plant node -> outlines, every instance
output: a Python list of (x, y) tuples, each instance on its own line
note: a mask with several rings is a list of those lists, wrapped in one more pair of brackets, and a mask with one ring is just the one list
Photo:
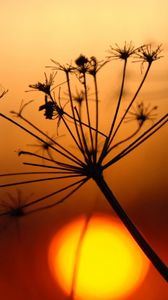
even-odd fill
[(102, 170), (103, 172), (101, 165), (97, 163), (89, 163), (86, 167), (85, 172), (87, 176), (88, 177), (93, 179), (96, 180), (102, 176)]

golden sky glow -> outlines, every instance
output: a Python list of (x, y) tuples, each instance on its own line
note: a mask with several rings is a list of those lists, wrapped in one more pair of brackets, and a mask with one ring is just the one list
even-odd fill
[(80, 238), (86, 221), (86, 217), (80, 217), (64, 227), (54, 236), (49, 249), (49, 260), (50, 268), (55, 278), (67, 295), (71, 293), (72, 286), (73, 284), (74, 298), (82, 300), (87, 299), (92, 300), (101, 299), (105, 300), (110, 299), (122, 299), (129, 294), (140, 285), (146, 274), (149, 266), (149, 262), (125, 229), (120, 223), (105, 215), (94, 215), (89, 221), (88, 226), (84, 234), (79, 249)]
[(0, 61), (1, 69), (0, 73), (1, 77), (1, 83), (10, 88), (12, 95), (17, 91), (21, 93), (26, 85), (37, 76), (41, 76), (44, 66), (48, 63), (50, 58), (69, 61), (74, 58), (82, 52), (91, 55), (104, 56), (106, 51), (110, 44), (119, 43), (132, 40), (136, 44), (140, 44), (151, 41), (164, 44), (167, 50), (167, 37), (168, 33), (167, 20), (168, 3), (166, 0), (156, 1), (142, 1), (138, 2), (130, 0), (126, 1), (96, 0), (91, 1), (87, 0), (85, 2), (81, 1), (56, 0), (19, 1), (7, 0), (1, 2), (1, 17), (0, 21), (1, 31), (1, 54)]

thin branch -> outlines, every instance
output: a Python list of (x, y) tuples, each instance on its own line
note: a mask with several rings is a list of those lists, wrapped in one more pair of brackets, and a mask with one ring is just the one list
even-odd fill
[(78, 111), (75, 106), (75, 110), (79, 121), (79, 124), (81, 132), (81, 137), (83, 145), (82, 146), (83, 151), (83, 155), (85, 159), (86, 162), (88, 163), (90, 160), (90, 154), (86, 140), (85, 135), (84, 133), (82, 124), (80, 116)]
[(103, 149), (99, 159), (99, 163), (102, 163), (103, 159), (106, 157), (107, 153), (107, 149), (106, 145), (107, 143), (109, 148), (112, 143), (112, 142), (125, 118), (125, 117), (133, 104), (139, 93), (142, 88), (143, 85), (146, 79), (150, 69), (151, 65), (152, 64), (148, 64), (148, 66), (144, 75), (141, 82), (140, 83), (132, 99), (129, 104), (122, 117), (113, 134), (111, 137), (110, 142), (108, 138), (107, 138)]
[(76, 143), (79, 149), (82, 153), (83, 155), (82, 143), (78, 128), (77, 123), (77, 121), (75, 117), (75, 112), (73, 104), (72, 94), (71, 90), (70, 81), (69, 74), (70, 73), (66, 72), (66, 76), (67, 80), (68, 91), (70, 102), (72, 114), (72, 116), (75, 128), (79, 143), (76, 140)]
[(64, 163), (59, 161), (53, 160), (44, 156), (38, 154), (33, 152), (27, 151), (21, 151), (20, 150), (19, 155), (28, 155), (42, 159), (56, 164), (62, 166), (66, 167), (68, 169), (70, 168), (77, 169), (79, 168), (73, 165)]
[(168, 114), (165, 115), (165, 116), (160, 119), (160, 120), (147, 130), (141, 135), (133, 142), (123, 150), (107, 163), (102, 167), (103, 170), (107, 168), (111, 165), (119, 160), (130, 152), (134, 149), (136, 148), (146, 140), (152, 135), (160, 129), (163, 125), (167, 123), (168, 119)]
[(107, 154), (113, 150), (115, 148), (122, 144), (131, 139), (140, 131), (141, 127), (142, 126), (138, 126), (138, 127), (131, 135), (115, 144), (112, 146), (107, 150)]
[[(69, 197), (78, 189), (86, 182), (88, 181), (88, 178), (85, 178), (67, 186), (56, 191), (52, 193), (46, 195), (37, 199), (27, 203), (21, 206), (22, 209), (26, 208), (30, 206), (32, 206), (46, 199), (51, 197), (68, 189), (74, 187), (72, 186), (79, 185), (76, 187), (64, 197), (60, 200), (49, 205), (35, 209), (31, 211), (31, 210), (27, 212), (24, 214), (25, 216), (34, 212), (35, 212), (49, 208), (50, 208), (59, 204), (66, 200)], [(11, 211), (12, 210), (8, 210), (1, 213), (0, 212), (0, 217), (3, 216), (10, 215)]]
[(98, 132), (99, 126), (98, 128), (99, 124), (99, 106), (98, 91), (97, 78), (95, 73), (94, 78), (95, 93), (96, 111), (96, 125), (95, 140), (95, 150), (94, 152), (95, 156), (94, 158), (96, 163), (97, 159), (98, 145)]
[[(84, 122), (81, 121), (81, 124), (86, 127), (91, 129), (91, 130), (97, 132), (95, 131), (99, 132), (97, 133), (101, 135), (106, 138), (107, 138), (107, 135), (102, 132), (98, 130), (99, 131), (95, 130), (97, 129), (91, 126), (89, 127), (89, 125)], [(64, 112), (65, 115), (74, 121), (74, 118), (66, 112)], [(79, 120), (75, 118), (76, 122), (79, 123)]]
[(98, 179), (98, 176), (95, 181), (111, 206), (129, 231), (137, 243), (147, 256), (158, 271), (163, 277), (167, 282), (168, 280), (168, 268), (160, 258), (154, 251), (148, 243), (144, 238), (137, 228), (128, 216), (125, 211), (121, 206), (112, 192), (109, 188), (102, 175)]
[(63, 179), (78, 177), (84, 176), (85, 175), (77, 174), (73, 174), (75, 175), (60, 176), (49, 178), (36, 179), (32, 180), (22, 181), (16, 182), (5, 184), (0, 185), (0, 189), (1, 188), (7, 187), (20, 185), (24, 184), (28, 184), (37, 182), (48, 181)]
[(117, 118), (119, 111), (122, 97), (124, 88), (126, 73), (127, 59), (125, 59), (124, 62), (123, 73), (121, 85), (119, 97), (117, 103), (117, 105), (115, 113), (111, 126), (108, 136), (108, 140), (110, 140), (111, 135), (113, 131)]
[(80, 257), (82, 249), (82, 245), (84, 241), (85, 235), (86, 235), (90, 220), (93, 215), (93, 211), (94, 210), (90, 211), (88, 215), (86, 215), (86, 219), (84, 220), (84, 224), (81, 232), (80, 235), (77, 246), (75, 254), (75, 261), (74, 265), (72, 278), (71, 289), (69, 297), (71, 299), (75, 299), (75, 290), (77, 281), (77, 277), (79, 268), (80, 258), (82, 257)]
[(90, 139), (91, 143), (92, 153), (94, 153), (94, 147), (93, 138), (91, 126), (90, 115), (89, 107), (88, 102), (88, 97), (87, 88), (86, 79), (86, 75), (87, 74), (83, 73), (83, 77), (84, 83), (83, 81), (84, 87), (85, 96), (86, 110), (88, 122), (88, 126), (90, 135)]
[(31, 206), (40, 202), (55, 195), (64, 191), (76, 185), (78, 185), (77, 187), (70, 192), (64, 197), (60, 200), (49, 205), (47, 205), (43, 207), (37, 208), (36, 210), (30, 211), (28, 212), (30, 213), (45, 209), (50, 208), (59, 204), (63, 202), (69, 197), (85, 183), (88, 181), (88, 178), (84, 178), (86, 179), (82, 179), (61, 189), (37, 199), (26, 204), (25, 204), (23, 208), (25, 208)]
[[(33, 163), (25, 162), (22, 163), (25, 165), (27, 165), (35, 167), (49, 168), (59, 170), (64, 170), (68, 172), (69, 171), (71, 173), (81, 173), (82, 171), (83, 170), (79, 168), (79, 169), (75, 167), (72, 166), (71, 168), (70, 165), (67, 169), (67, 167), (58, 167), (46, 165)], [(62, 164), (60, 163), (61, 165), (65, 165), (62, 163)]]
[(118, 125), (115, 130), (115, 132), (114, 132), (112, 137), (111, 138), (109, 145), (111, 144), (115, 136), (119, 129), (129, 110), (133, 104), (139, 93), (146, 79), (150, 69), (151, 65), (152, 64), (148, 64), (148, 66), (145, 73), (139, 86), (135, 94), (129, 104), (122, 117)]
[(123, 94), (125, 81), (126, 73), (127, 59), (124, 60), (123, 72), (121, 84), (120, 92), (114, 116), (112, 120), (111, 126), (107, 137), (104, 144), (101, 154), (99, 158), (99, 162), (100, 164), (106, 155), (107, 153), (107, 151), (111, 143), (110, 139), (117, 119), (120, 107), (122, 96)]
[[(12, 173), (8, 173), (0, 174), (0, 177), (14, 176), (27, 175), (33, 175), (48, 174), (70, 174), (75, 171), (72, 170), (68, 170), (64, 171), (40, 171), (24, 172)], [(40, 165), (43, 167), (46, 165)], [(53, 168), (55, 168), (54, 166)]]
[[(57, 152), (63, 156), (67, 158), (75, 163), (79, 165), (82, 165), (82, 161), (81, 161), (65, 148), (60, 145), (60, 144), (55, 141), (44, 132), (38, 128), (38, 127), (33, 124), (28, 120), (21, 115), (19, 115), (19, 117), (33, 128), (46, 137), (56, 145), (62, 149), (62, 150), (66, 152), (67, 153), (64, 153), (56, 148), (50, 144), (48, 144), (50, 148)], [(16, 122), (10, 118), (1, 113), (0, 114), (1, 116), (19, 127), (23, 130), (30, 134), (31, 136), (35, 137), (35, 138), (43, 143), (46, 143), (46, 141), (45, 141), (37, 135), (32, 132), (20, 124)]]
[[(36, 130), (43, 135), (62, 150), (70, 156), (73, 157), (69, 159), (71, 159), (75, 162), (76, 159), (77, 163), (82, 165), (82, 161), (79, 159), (64, 147), (57, 142), (36, 126), (33, 124), (28, 120), (21, 115), (22, 116), (20, 116), (22, 120), (23, 120)], [(58, 152), (61, 154), (63, 153), (57, 149), (50, 144), (48, 144), (49, 147)], [(69, 128), (64, 118), (62, 116), (62, 119), (64, 123), (67, 128), (68, 130)], [(53, 98), (51, 97), (53, 96), (50, 96), (52, 101), (54, 102)], [(71, 134), (72, 134), (71, 130), (70, 133)]]

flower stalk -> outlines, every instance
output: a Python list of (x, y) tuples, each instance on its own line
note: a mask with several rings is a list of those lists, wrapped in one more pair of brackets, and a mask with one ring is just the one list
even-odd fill
[(101, 174), (100, 176), (96, 177), (95, 181), (98, 186), (110, 205), (114, 210), (120, 219), (124, 224), (132, 236), (151, 262), (167, 282), (168, 280), (168, 269), (166, 265), (165, 265), (146, 240), (128, 216), (125, 211), (119, 203), (109, 187), (104, 179), (103, 175)]
[[(64, 187), (54, 187), (54, 191), (45, 194), (39, 198), (35, 198), (27, 203), (19, 205), (19, 208), (13, 207), (14, 211), (8, 210), (0, 211), (0, 216), (8, 215), (17, 217), (16, 212), (22, 211), (23, 215), (51, 208), (62, 203), (66, 200), (85, 184), (89, 180), (93, 180), (97, 185), (110, 205), (124, 224), (132, 236), (158, 271), (167, 282), (168, 278), (168, 268), (155, 252), (137, 228), (130, 219), (114, 195), (103, 176), (103, 171), (108, 168), (135, 149), (168, 122), (168, 114), (163, 115), (160, 119), (154, 122), (156, 115), (152, 113), (157, 107), (151, 109), (142, 102), (132, 111), (133, 105), (143, 86), (153, 62), (160, 58), (161, 46), (153, 50), (151, 46), (146, 45), (136, 48), (131, 44), (125, 44), (123, 48), (117, 47), (110, 49), (110, 55), (104, 62), (98, 62), (94, 55), (89, 58), (81, 55), (77, 58), (74, 66), (69, 64), (65, 65), (60, 64), (54, 60), (51, 61), (55, 64), (51, 68), (57, 72), (50, 74), (49, 80), (45, 72), (45, 82), (29, 85), (33, 90), (40, 91), (44, 96), (44, 100), (43, 104), (39, 106), (39, 112), (44, 111), (44, 116), (47, 121), (52, 122), (56, 121), (58, 139), (59, 137), (58, 127), (63, 126), (67, 134), (76, 149), (76, 153), (61, 142), (45, 133), (41, 127), (34, 124), (33, 122), (23, 115), (23, 112), (28, 105), (33, 104), (32, 100), (20, 106), (19, 112), (11, 111), (14, 117), (18, 117), (18, 122), (6, 115), (0, 112), (0, 117), (26, 133), (41, 144), (43, 152), (39, 154), (32, 151), (20, 150), (18, 154), (30, 159), (29, 161), (24, 161), (23, 164), (32, 168), (32, 171), (16, 173), (14, 172), (4, 174), (0, 174), (0, 178), (18, 177), (23, 178), (9, 183), (8, 180), (0, 185), (1, 189), (20, 185), (33, 184), (38, 184), (41, 182), (62, 182)], [(102, 68), (102, 67), (114, 59), (122, 60), (124, 62), (119, 95), (116, 107), (114, 107), (114, 117), (109, 119), (109, 127), (108, 134), (104, 134), (104, 128), (100, 130), (100, 104), (97, 74)], [(130, 57), (141, 62), (141, 67), (147, 62), (147, 67), (143, 77), (134, 95), (130, 100), (124, 113), (119, 117), (122, 106), (123, 94), (127, 70), (128, 60)], [(59, 84), (53, 87), (55, 77), (58, 71), (64, 72), (66, 80), (66, 87), (68, 91), (68, 104), (61, 105), (62, 98), (59, 91), (57, 100), (53, 91), (62, 84)], [(136, 121), (138, 126), (133, 131), (116, 142), (114, 140), (124, 122), (129, 121)], [(82, 97), (80, 94), (80, 99), (85, 105), (80, 104), (77, 108), (74, 103), (72, 79), (71, 74), (76, 76), (76, 80), (82, 88)], [(88, 89), (90, 89), (88, 76), (92, 76), (92, 88), (94, 95), (94, 100), (95, 106), (93, 111), (91, 110)], [(152, 121), (152, 125), (147, 129), (143, 131), (143, 124), (147, 121)], [(83, 120), (82, 109), (85, 109), (86, 120)], [(30, 176), (30, 179), (23, 179), (25, 175)], [(38, 175), (38, 178), (33, 179), (33, 175)], [(39, 171), (40, 168), (46, 171)], [(48, 177), (41, 177), (46, 174)], [(55, 196), (54, 201), (50, 200)], [(36, 167), (38, 170), (33, 171)], [(0, 97), (7, 93), (5, 92)]]

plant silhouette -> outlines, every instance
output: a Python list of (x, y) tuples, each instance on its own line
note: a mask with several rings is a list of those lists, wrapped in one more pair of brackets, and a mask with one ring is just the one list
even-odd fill
[[(29, 87), (35, 91), (40, 91), (44, 96), (44, 101), (39, 107), (39, 113), (43, 112), (44, 118), (52, 122), (56, 121), (57, 128), (63, 126), (67, 136), (73, 144), (74, 148), (78, 149), (78, 155), (68, 148), (62, 139), (54, 139), (31, 121), (31, 117), (27, 118), (23, 113), (27, 105), (33, 104), (31, 103), (22, 104), (19, 112), (12, 111), (13, 115), (19, 119), (17, 121), (1, 112), (1, 117), (39, 141), (40, 145), (45, 145), (41, 155), (36, 152), (21, 150), (18, 154), (27, 157), (38, 160), (35, 163), (31, 161), (23, 163), (34, 168), (39, 167), (48, 171), (37, 172), (13, 173), (1, 174), (1, 177), (13, 176), (13, 177), (38, 174), (38, 179), (23, 180), (2, 184), (1, 188), (9, 187), (46, 181), (57, 181), (65, 179), (65, 186), (34, 200), (28, 202), (21, 207), (21, 209), (30, 208), (31, 212), (50, 208), (63, 202), (88, 181), (92, 180), (96, 183), (108, 202), (125, 225), (138, 244), (165, 280), (168, 280), (168, 268), (154, 251), (138, 230), (119, 203), (106, 181), (104, 177), (104, 171), (134, 150), (164, 125), (168, 119), (168, 114), (164, 115), (158, 120), (154, 121), (156, 117), (155, 113), (156, 107), (151, 108), (143, 102), (135, 104), (137, 98), (142, 88), (153, 63), (161, 57), (161, 45), (154, 49), (149, 45), (145, 45), (135, 48), (132, 43), (126, 43), (121, 48), (117, 45), (114, 47), (110, 47), (109, 54), (105, 60), (99, 62), (95, 56), (88, 58), (82, 54), (76, 59), (74, 64), (67, 64), (63, 65), (52, 59), (53, 66), (47, 66), (54, 71), (48, 78), (46, 74), (44, 83), (31, 84)], [(114, 112), (109, 119), (109, 127), (106, 133), (100, 126), (100, 104), (98, 82), (98, 73), (102, 70), (105, 65), (109, 64), (114, 60), (120, 60), (123, 64), (123, 69), (121, 79), (121, 83), (117, 103), (113, 102), (111, 105)], [(123, 113), (121, 113), (121, 108), (124, 95), (125, 82), (128, 62), (132, 58), (134, 62), (139, 62), (143, 76), (134, 94)], [(61, 83), (55, 87), (54, 84), (55, 77), (57, 72), (63, 72), (65, 76), (64, 86), (66, 86), (68, 93), (68, 103), (65, 107), (61, 105)], [(128, 136), (124, 136), (119, 142), (115, 140), (123, 124), (129, 121), (135, 121), (137, 125), (134, 132), (131, 132)], [(82, 93), (74, 97), (74, 83), (75, 79), (81, 87)], [(45, 200), (57, 195), (64, 193), (60, 198), (50, 203), (45, 203)], [(90, 105), (88, 90), (94, 93), (94, 101)], [(145, 130), (143, 124), (151, 120), (151, 125)], [(74, 182), (67, 184), (67, 178), (74, 179)], [(55, 95), (55, 90), (59, 85), (58, 98)], [(77, 108), (74, 101), (78, 101), (78, 106)], [(37, 203), (42, 205), (36, 208)], [(40, 177), (47, 174), (45, 178)]]

